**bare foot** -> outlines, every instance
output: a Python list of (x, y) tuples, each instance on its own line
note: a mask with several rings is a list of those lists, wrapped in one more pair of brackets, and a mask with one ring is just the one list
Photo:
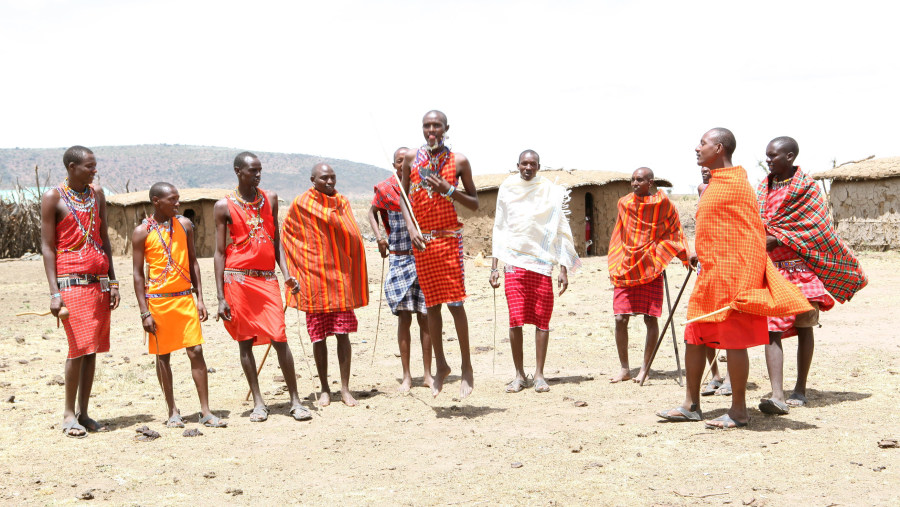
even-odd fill
[(444, 371), (438, 367), (436, 374), (432, 379), (432, 391), (433, 397), (437, 397), (440, 393), (442, 389), (445, 380), (452, 370), (446, 365)]
[(429, 373), (423, 376), (423, 385), (427, 387), (432, 389), (434, 380), (432, 376)]
[(648, 372), (645, 370), (641, 369), (638, 374), (633, 380), (635, 383), (639, 383), (643, 381), (647, 378), (649, 377)]
[(463, 399), (469, 396), (472, 392), (474, 388), (474, 379), (473, 370), (471, 365), (467, 366), (469, 367), (463, 369), (461, 377), (460, 392), (460, 399)]
[(411, 388), (412, 379), (408, 376), (405, 376), (402, 381), (401, 384), (398, 389), (399, 392), (404, 394), (409, 392)]
[(329, 406), (331, 401), (330, 396), (330, 392), (322, 392), (319, 397), (319, 405), (323, 407)]
[(357, 401), (350, 393), (349, 389), (341, 389), (341, 397), (344, 404), (351, 407), (359, 405)]
[(628, 368), (622, 368), (618, 375), (611, 377), (609, 380), (610, 383), (617, 383), (629, 380), (631, 379), (630, 372)]

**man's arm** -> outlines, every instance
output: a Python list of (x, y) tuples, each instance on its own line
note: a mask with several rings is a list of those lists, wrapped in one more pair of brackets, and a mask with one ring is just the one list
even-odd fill
[(407, 226), (413, 246), (419, 250), (425, 250), (426, 246), (425, 239), (419, 231), (413, 220), (412, 216), (406, 205), (406, 201), (403, 197), (409, 195), (410, 183), (410, 172), (415, 156), (414, 152), (408, 151), (405, 156), (401, 171), (401, 191), (404, 195), (401, 198), (401, 211)]
[[(146, 298), (145, 287), (146, 281), (144, 272), (145, 252), (145, 245), (148, 232), (145, 226), (140, 225), (133, 230), (132, 241), (133, 267), (133, 278), (134, 290), (138, 305), (141, 315), (148, 313), (148, 303)], [(149, 315), (141, 319), (143, 329), (148, 333), (155, 334), (156, 330), (156, 325), (153, 317)]]
[(436, 191), (445, 195), (449, 194), (451, 200), (458, 202), (465, 207), (471, 210), (477, 210), (478, 204), (477, 192), (472, 176), (471, 167), (467, 158), (461, 154), (456, 154), (457, 179), (462, 181), (463, 186), (463, 190), (455, 190), (450, 194), (452, 185), (441, 177), (437, 175), (431, 175), (425, 181)]
[(292, 289), (292, 293), (295, 294), (299, 291), (299, 285), (296, 279), (290, 275), (282, 243), (279, 224), (279, 206), (277, 193), (272, 192), (267, 193), (271, 202), (273, 219), (275, 227), (275, 234), (273, 238), (277, 263), (282, 272), (285, 285)]
[(225, 199), (220, 199), (214, 206), (214, 218), (216, 233), (216, 248), (214, 256), (214, 271), (217, 290), (218, 307), (216, 319), (220, 318), (231, 321), (231, 311), (224, 294), (224, 270), (227, 227), (230, 216), (227, 203)]
[(178, 219), (185, 231), (187, 240), (188, 258), (190, 269), (190, 276), (193, 289), (197, 296), (196, 301), (200, 321), (203, 322), (208, 319), (208, 314), (203, 297), (200, 267), (195, 252), (194, 231), (192, 222), (186, 218), (182, 217)]
[[(95, 194), (98, 201), (98, 206), (100, 218), (100, 233), (102, 244), (102, 248), (108, 259), (109, 263), (108, 276), (110, 280), (116, 280), (110, 240), (108, 234), (107, 209), (105, 195), (101, 187), (95, 187)], [(110, 286), (110, 308), (115, 310), (118, 306), (120, 301), (119, 288)]]
[(378, 223), (377, 217), (376, 213), (381, 209), (372, 204), (367, 213), (369, 224), (376, 238), (380, 254), (384, 259), (388, 254), (388, 243), (386, 239), (382, 237)]
[[(53, 188), (44, 193), (41, 199), (41, 250), (47, 279), (51, 295), (59, 293), (57, 278), (57, 245), (56, 241), (57, 213), (57, 207), (60, 197), (57, 189)], [(61, 297), (51, 298), (50, 305), (50, 310), (53, 316), (57, 316), (63, 302)]]

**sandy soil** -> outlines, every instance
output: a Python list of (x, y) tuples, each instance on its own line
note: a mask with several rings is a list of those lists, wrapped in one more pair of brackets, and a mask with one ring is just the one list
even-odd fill
[[(165, 407), (153, 370), (153, 356), (146, 355), (132, 288), (123, 284), (123, 305), (113, 314), (113, 352), (100, 356), (90, 414), (113, 425), (113, 431), (79, 440), (64, 438), (60, 431), (64, 387), (52, 381), (63, 372), (66, 337), (49, 317), (14, 317), (15, 312), (45, 310), (47, 293), (41, 262), (16, 261), (0, 263), (0, 499), (3, 503), (74, 504), (87, 492), (101, 503), (136, 505), (203, 505), (217, 503), (465, 504), (740, 505), (900, 505), (900, 449), (879, 449), (879, 439), (899, 436), (900, 331), (890, 309), (898, 306), (898, 253), (867, 254), (862, 259), (872, 281), (853, 301), (823, 315), (811, 379), (811, 405), (781, 417), (765, 416), (755, 409), (755, 401), (769, 392), (762, 347), (751, 350), (750, 399), (753, 405), (750, 430), (711, 431), (696, 423), (660, 424), (653, 413), (681, 402), (671, 338), (664, 341), (651, 380), (642, 388), (632, 383), (609, 385), (607, 378), (618, 366), (612, 332), (611, 294), (604, 257), (591, 258), (556, 304), (547, 369), (552, 389), (548, 394), (502, 392), (513, 371), (505, 332), (506, 310), (502, 289), (497, 294), (498, 315), (496, 373), (493, 366), (493, 310), (488, 268), (467, 263), (468, 311), (477, 384), (471, 398), (457, 401), (459, 356), (449, 315), (445, 311), (446, 348), (456, 369), (442, 395), (435, 399), (420, 385), (409, 395), (396, 394), (401, 371), (397, 353), (395, 320), (385, 308), (373, 358), (381, 260), (374, 249), (368, 251), (372, 304), (358, 311), (360, 330), (353, 337), (353, 389), (361, 404), (353, 409), (338, 403), (318, 412), (311, 422), (296, 422), (288, 416), (276, 361), (269, 359), (260, 378), (272, 415), (267, 423), (251, 423), (237, 348), (217, 321), (203, 324), (213, 409), (232, 423), (226, 430), (203, 429), (202, 438), (182, 438), (182, 430), (165, 429)], [(191, 427), (197, 427), (197, 402), (185, 354), (173, 354), (177, 400)], [(287, 316), (302, 396), (311, 394), (319, 383), (308, 374), (301, 345), (311, 354), (304, 327), (298, 337), (297, 314)], [(639, 365), (643, 326), (632, 318), (632, 367)], [(707, 419), (727, 410), (729, 398), (710, 397), (703, 406)], [(207, 303), (215, 302), (211, 259), (202, 259)], [(137, 443), (135, 428), (145, 424), (163, 434), (159, 440)], [(668, 271), (675, 292), (681, 284), (686, 270), (674, 264)], [(530, 327), (526, 328), (526, 367), (533, 368), (534, 346)], [(130, 259), (117, 259), (119, 278), (130, 281)], [(421, 383), (420, 347), (413, 345), (413, 373)], [(786, 360), (786, 388), (793, 387), (795, 363)], [(338, 369), (332, 341), (330, 372), (335, 381)], [(676, 321), (684, 322), (684, 303), (676, 313)], [(785, 356), (793, 357), (794, 344), (788, 340)]]

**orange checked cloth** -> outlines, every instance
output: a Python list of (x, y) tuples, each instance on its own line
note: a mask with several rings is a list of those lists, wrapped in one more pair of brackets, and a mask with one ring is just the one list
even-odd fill
[[(716, 334), (716, 347), (726, 349), (747, 348), (768, 343), (765, 319), (754, 319), (753, 316), (788, 316), (810, 311), (811, 307), (798, 288), (786, 280), (773, 265), (765, 250), (765, 233), (754, 191), (750, 186), (744, 168), (738, 166), (713, 170), (710, 183), (699, 203), (696, 218), (696, 249), (701, 268), (689, 303), (687, 317), (691, 319), (714, 312), (728, 305), (732, 309), (688, 325), (684, 337), (689, 344), (695, 338), (704, 340)], [(740, 333), (718, 333), (709, 324), (718, 323), (723, 329), (738, 321), (747, 324), (734, 328), (747, 330), (753, 337)]]
[(422, 233), (428, 241), (425, 251), (414, 250), (414, 254), (419, 283), (422, 289), (427, 307), (445, 303), (455, 303), (464, 301), (466, 297), (463, 262), (462, 224), (460, 223), (451, 199), (431, 190), (424, 181), (429, 171), (438, 175), (455, 187), (457, 183), (455, 155), (446, 148), (436, 156), (430, 169), (426, 169), (429, 162), (427, 151), (424, 147), (419, 150), (410, 172), (410, 200), (414, 214), (418, 221)]
[(282, 227), (282, 244), (284, 248), (290, 274), (298, 280), (300, 290), (294, 299), (286, 287), (289, 305), (308, 313), (325, 313), (351, 310), (368, 304), (368, 279), (363, 241), (348, 200), (340, 194), (329, 196), (312, 188), (298, 196), (292, 204)]
[(659, 191), (654, 195), (643, 197), (631, 193), (619, 199), (617, 220), (610, 240), (608, 262), (610, 280), (615, 287), (627, 287), (643, 285), (653, 281), (661, 275), (673, 257), (678, 257), (686, 263), (688, 248), (677, 211), (664, 192)]
[(272, 341), (287, 342), (281, 295), (275, 272), (276, 258), (274, 240), (276, 229), (268, 194), (259, 188), (257, 201), (250, 203), (244, 202), (233, 192), (226, 199), (231, 220), (229, 231), (232, 243), (225, 250), (224, 295), (231, 309), (231, 321), (223, 321), (227, 331), (235, 341), (253, 340), (253, 345), (265, 345)]
[(146, 220), (142, 223), (149, 228), (145, 244), (145, 259), (149, 267), (148, 286), (146, 292), (148, 307), (156, 324), (156, 333), (148, 338), (148, 350), (150, 354), (165, 355), (177, 350), (202, 344), (203, 340), (197, 306), (191, 292), (190, 267), (186, 232), (177, 216), (171, 219), (172, 228), (151, 224)]

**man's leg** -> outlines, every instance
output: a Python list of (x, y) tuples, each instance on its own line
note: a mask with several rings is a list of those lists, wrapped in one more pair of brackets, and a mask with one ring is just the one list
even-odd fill
[(610, 383), (615, 383), (631, 379), (628, 356), (628, 329), (629, 315), (621, 314), (615, 316), (615, 336), (618, 355), (620, 362), (620, 371), (617, 375), (610, 378)]
[(473, 368), (471, 362), (469, 342), (469, 333), (467, 316), (463, 305), (448, 307), (454, 320), (462, 360), (461, 371), (460, 398), (465, 398), (470, 395), (474, 387), (474, 381)]
[(793, 393), (788, 401), (791, 406), (803, 406), (807, 401), (806, 394), (807, 380), (810, 369), (814, 351), (814, 336), (812, 327), (806, 327), (802, 328), (797, 328), (798, 336), (797, 363), (797, 380)]
[(633, 381), (639, 383), (649, 376), (649, 364), (659, 335), (658, 318), (644, 314), (644, 322), (647, 330), (642, 365), (638, 375)]
[(782, 332), (769, 332), (769, 342), (765, 347), (765, 351), (766, 363), (772, 391), (771, 399), (775, 400), (781, 403), (785, 403), (785, 398), (783, 390), (783, 361)]
[(746, 388), (749, 371), (749, 357), (746, 349), (740, 349), (736, 350), (727, 350), (728, 366), (728, 371), (732, 387), (732, 405), (728, 412), (729, 417), (736, 422), (740, 423), (744, 423), (748, 422), (750, 418), (746, 403)]
[(441, 311), (442, 305), (438, 304), (431, 307), (427, 308), (427, 315), (429, 335), (431, 336), (432, 347), (434, 351), (436, 366), (435, 375), (432, 382), (432, 392), (435, 397), (441, 392), (444, 381), (451, 371), (446, 359), (443, 349), (442, 330), (442, 316)]
[(328, 364), (326, 338), (313, 343), (314, 358), (318, 375), (320, 380), (321, 390), (319, 401), (320, 406), (328, 406), (330, 403), (330, 388), (328, 384)]
[(197, 345), (185, 349), (191, 364), (191, 371), (193, 380), (198, 393), (201, 408), (200, 409), (201, 417), (205, 417), (211, 414), (209, 407), (208, 400), (208, 373), (207, 368), (203, 354), (202, 345)]
[(292, 353), (287, 342), (278, 342), (273, 340), (271, 343), (276, 352), (281, 370), (289, 393), (290, 398), (291, 410), (297, 407), (302, 407), (298, 393), (294, 361)]
[(94, 379), (96, 359), (96, 353), (83, 356), (80, 369), (80, 377), (78, 381), (78, 410), (77, 414), (78, 422), (88, 430), (93, 432), (100, 431), (107, 431), (107, 426), (99, 423), (89, 417), (88, 412), (89, 403)]
[(180, 415), (176, 406), (174, 398), (172, 374), (170, 362), (171, 354), (162, 354), (157, 356), (156, 365), (156, 371), (159, 383), (164, 395), (168, 410), (167, 418), (170, 422), (174, 417), (180, 422)]
[[(65, 365), (65, 395), (64, 418), (64, 424), (76, 420), (75, 405), (80, 385), (80, 381), (83, 361), (86, 356), (75, 358), (67, 359)], [(72, 436), (81, 436), (85, 434), (85, 431), (73, 428), (67, 433)]]
[(506, 392), (519, 392), (527, 385), (526, 376), (524, 371), (523, 346), (523, 326), (517, 327), (510, 327), (508, 332), (511, 350), (515, 371), (515, 377), (506, 387)]
[(254, 411), (260, 410), (264, 411), (266, 407), (259, 388), (255, 359), (253, 351), (253, 339), (238, 341), (239, 346), (241, 365), (244, 373), (247, 380), (253, 397), (254, 405)]
[[(707, 347), (699, 345), (686, 344), (685, 351), (685, 372), (686, 396), (681, 408), (691, 412), (696, 412), (700, 410), (700, 385), (705, 368), (706, 362)], [(677, 409), (672, 409), (666, 413), (673, 417), (684, 417)]]
[(417, 312), (416, 315), (419, 328), (420, 339), (422, 350), (424, 373), (423, 375), (424, 385), (431, 388), (433, 384), (433, 378), (431, 373), (432, 353), (432, 348), (431, 335), (428, 328), (428, 323), (427, 314)]
[(534, 378), (536, 389), (540, 392), (544, 392), (549, 391), (549, 387), (544, 376), (544, 368), (549, 342), (549, 330), (541, 330), (536, 328), (535, 332), (536, 346), (536, 366)]
[(336, 334), (337, 342), (337, 349), (341, 381), (341, 394), (343, 403), (349, 406), (357, 406), (358, 402), (353, 397), (349, 388), (349, 383), (351, 371), (351, 365), (352, 353), (351, 344), (349, 338), (349, 334)]
[(403, 377), (398, 392), (405, 393), (410, 390), (412, 381), (411, 377), (410, 368), (411, 329), (412, 316), (410, 311), (399, 311), (398, 320), (398, 328), (397, 335), (403, 373)]

